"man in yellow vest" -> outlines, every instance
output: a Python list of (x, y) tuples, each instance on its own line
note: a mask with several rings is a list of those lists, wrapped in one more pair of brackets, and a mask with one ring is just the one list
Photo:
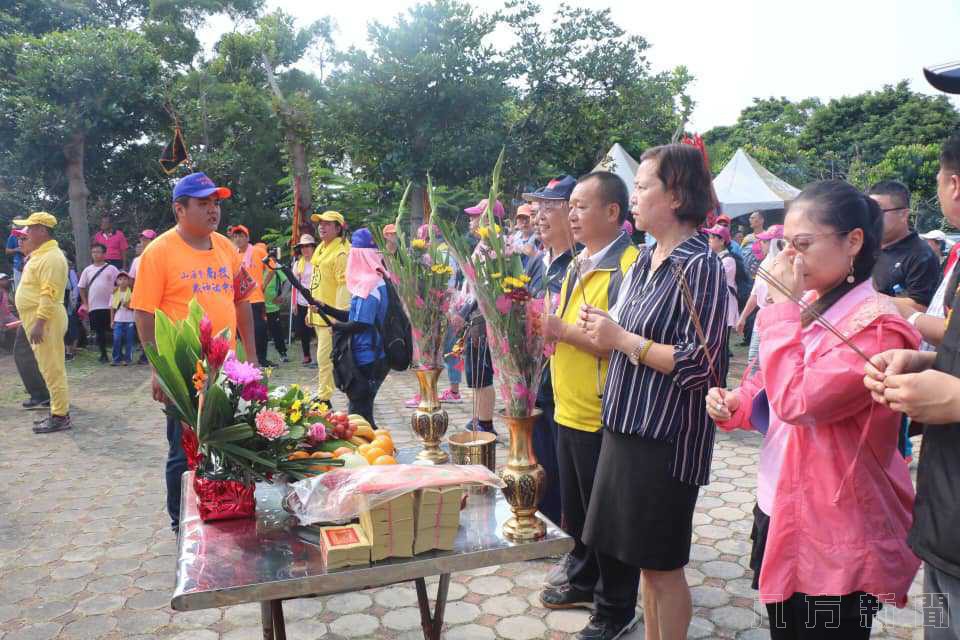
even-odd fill
[(41, 373), (50, 395), (50, 415), (33, 426), (34, 433), (47, 433), (70, 429), (69, 394), (65, 366), (65, 347), (63, 337), (67, 327), (67, 317), (64, 305), (64, 294), (68, 276), (68, 262), (52, 235), (57, 219), (47, 212), (35, 212), (25, 219), (14, 220), (13, 224), (25, 228), (32, 251), (26, 264), (15, 297), (15, 304)]
[[(310, 218), (317, 226), (320, 243), (312, 257), (311, 294), (317, 301), (342, 310), (349, 309), (350, 295), (346, 287), (346, 265), (350, 246), (345, 237), (346, 222), (341, 213), (334, 211), (327, 211), (320, 214), (315, 214)], [(331, 329), (327, 321), (312, 307), (308, 313), (307, 323), (315, 327), (318, 340), (316, 361), (318, 366), (318, 385), (316, 399), (329, 403), (334, 391), (333, 364), (331, 358), (333, 342)]]
[[(550, 363), (555, 401), (554, 419), (557, 424), (557, 450), (564, 529), (575, 539), (575, 548), (548, 577), (546, 587), (539, 596), (544, 607), (554, 609), (592, 606), (599, 570), (596, 555), (581, 539), (602, 440), (601, 401), (607, 370), (609, 353), (596, 351), (577, 322), (581, 306), (587, 304), (605, 311), (615, 304), (624, 275), (640, 253), (621, 228), (630, 207), (626, 186), (616, 174), (599, 170), (580, 178), (569, 196), (569, 217), (573, 239), (584, 246), (571, 265), (562, 284), (556, 315), (548, 317), (545, 333), (557, 339), (557, 346)], [(564, 187), (563, 181), (554, 181), (535, 196), (540, 200), (542, 213), (556, 205), (550, 196)], [(605, 597), (616, 598), (619, 594), (604, 593)]]

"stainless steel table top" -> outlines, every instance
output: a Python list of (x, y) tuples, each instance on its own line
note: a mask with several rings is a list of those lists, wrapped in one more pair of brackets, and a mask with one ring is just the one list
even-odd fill
[(233, 520), (205, 523), (199, 519), (191, 471), (182, 478), (182, 516), (175, 591), (171, 603), (172, 609), (185, 611), (247, 603), (347, 592), (430, 576), (563, 554), (574, 548), (572, 539), (547, 519), (547, 535), (540, 541), (514, 544), (502, 536), (502, 525), (512, 515), (500, 489), (470, 490), (453, 551), (431, 551), (408, 558), (393, 558), (370, 564), (326, 571), (319, 547), (304, 541), (311, 538), (310, 530), (299, 526), (297, 520), (282, 509), (283, 488), (259, 483), (256, 489), (257, 510), (255, 519)]

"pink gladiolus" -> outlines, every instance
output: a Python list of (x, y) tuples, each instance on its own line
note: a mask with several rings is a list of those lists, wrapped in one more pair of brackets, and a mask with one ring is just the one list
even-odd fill
[(475, 270), (471, 264), (464, 264), (460, 266), (466, 278), (470, 280), (476, 280), (476, 274)]
[(230, 350), (230, 344), (228, 340), (221, 335), (212, 339), (206, 355), (210, 371), (214, 371), (220, 368), (224, 363)]
[(267, 386), (258, 382), (250, 382), (244, 386), (241, 392), (241, 398), (249, 402), (267, 402), (268, 398), (268, 391)]
[(429, 267), (433, 265), (433, 261), (431, 256), (427, 253), (426, 253), (422, 256), (421, 260), (423, 264), (428, 267)]
[(206, 314), (201, 320), (199, 326), (201, 347), (203, 356), (207, 356), (211, 345), (213, 328), (212, 322)]
[(495, 305), (498, 312), (505, 315), (510, 311), (512, 305), (512, 301), (506, 294), (501, 294), (496, 300)]
[(287, 435), (289, 431), (283, 416), (278, 412), (268, 409), (263, 409), (255, 416), (255, 421), (257, 433), (268, 440), (273, 440)]
[(425, 307), (426, 305), (424, 300), (418, 295), (415, 300), (415, 303), (416, 307), (421, 309)]
[(534, 298), (529, 300), (527, 304), (528, 314), (537, 315), (543, 314), (544, 310), (544, 302), (542, 298)]
[(323, 442), (327, 437), (325, 425), (322, 423), (317, 423), (310, 425), (308, 433), (309, 439), (316, 443)]
[(422, 337), (422, 332), (413, 326), (411, 329), (414, 340), (419, 341)]

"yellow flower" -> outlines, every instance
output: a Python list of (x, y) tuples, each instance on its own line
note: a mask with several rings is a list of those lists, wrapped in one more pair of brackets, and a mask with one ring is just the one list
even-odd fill
[(510, 276), (506, 276), (503, 281), (505, 287), (518, 288), (522, 288), (525, 283), (520, 279), (516, 277)]
[(448, 250), (449, 248), (447, 244), (445, 243), (441, 243), (437, 246), (437, 250), (440, 251), (444, 252)]
[(291, 411), (299, 411), (302, 406), (302, 402), (299, 398), (298, 400), (294, 401), (291, 406)]
[(301, 419), (303, 414), (299, 411), (293, 411), (295, 412), (291, 412), (289, 416), (290, 422), (294, 423), (298, 423)]
[(526, 275), (527, 274), (523, 274), (519, 276), (519, 278), (524, 284), (528, 284), (531, 280), (530, 276)]
[(427, 241), (420, 239), (415, 239), (411, 241), (411, 246), (416, 249), (425, 249), (427, 245)]
[(490, 274), (490, 276), (491, 278), (498, 279), (502, 277), (502, 274), (498, 272)]
[(485, 240), (489, 235), (490, 231), (489, 227), (481, 226), (476, 229), (476, 233), (480, 238)]

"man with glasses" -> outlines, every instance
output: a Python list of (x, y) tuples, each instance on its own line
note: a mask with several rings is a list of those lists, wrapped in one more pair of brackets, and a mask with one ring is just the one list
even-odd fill
[(929, 305), (940, 282), (941, 274), (939, 260), (927, 245), (910, 226), (910, 193), (906, 186), (897, 181), (887, 180), (875, 184), (868, 192), (869, 196), (877, 202), (883, 212), (883, 226), (882, 251), (873, 272), (874, 285), (877, 291), (894, 297), (900, 312), (921, 315)]

